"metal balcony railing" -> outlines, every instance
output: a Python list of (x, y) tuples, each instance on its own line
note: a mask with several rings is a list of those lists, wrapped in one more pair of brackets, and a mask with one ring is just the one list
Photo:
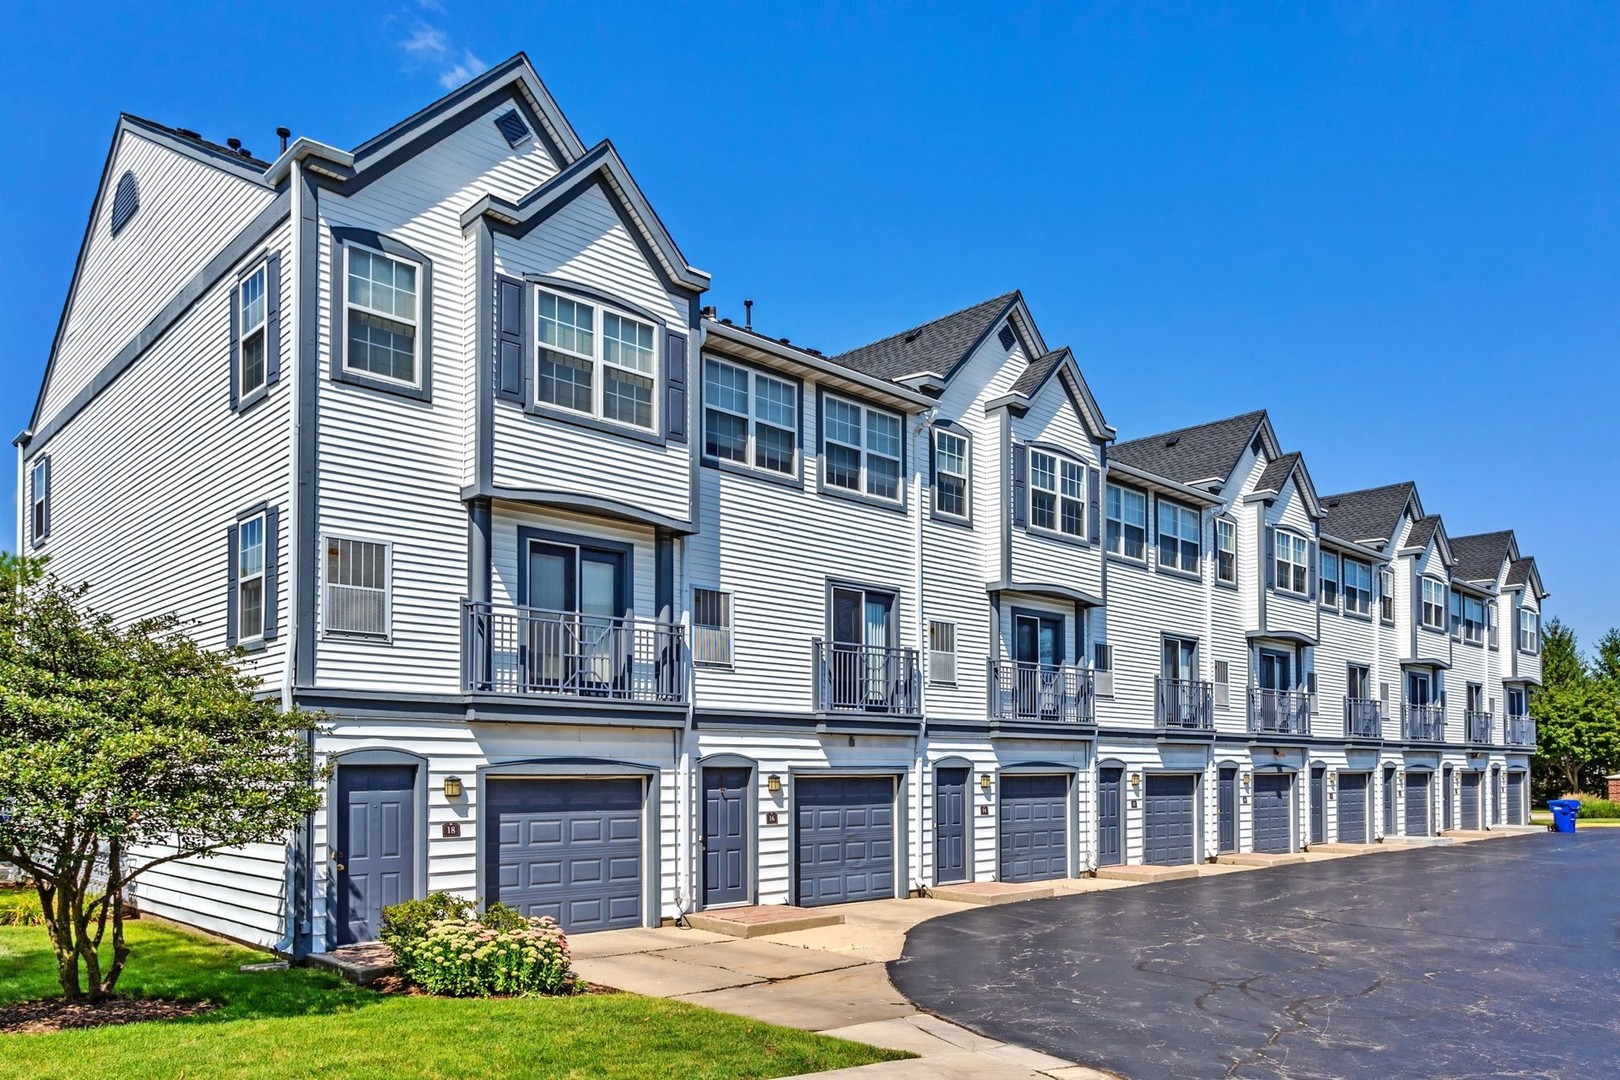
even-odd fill
[(465, 686), (473, 691), (677, 706), (687, 701), (689, 658), (683, 627), (630, 617), (608, 617), (519, 606), (499, 607), (488, 603), (463, 601), (463, 657)]
[(1156, 722), (1160, 730), (1180, 730), (1209, 731), (1213, 729), (1212, 699), (1212, 684), (1205, 681), (1158, 678), (1156, 682)]
[(1345, 734), (1347, 738), (1366, 739), (1377, 739), (1382, 737), (1382, 709), (1380, 701), (1370, 700), (1348, 699), (1345, 702)]
[(920, 714), (920, 676), (916, 649), (833, 643), (818, 638), (813, 641), (815, 684), (815, 707), (818, 712), (859, 712), (914, 716)]
[(1530, 715), (1511, 715), (1506, 718), (1505, 727), (1505, 745), (1516, 747), (1534, 747), (1536, 743), (1536, 722)]
[(1472, 744), (1489, 744), (1492, 740), (1493, 716), (1490, 712), (1472, 711), (1465, 711), (1465, 723), (1466, 741)]
[(1250, 687), (1249, 692), (1249, 732), (1260, 734), (1308, 735), (1310, 731), (1310, 702), (1308, 693)]
[(1444, 710), (1442, 706), (1436, 704), (1403, 706), (1403, 737), (1409, 741), (1438, 743), (1444, 741)]
[(1033, 720), (1094, 725), (1095, 682), (1093, 672), (1088, 668), (1070, 665), (1047, 665), (990, 660), (988, 664), (989, 712), (992, 718), (1000, 721)]

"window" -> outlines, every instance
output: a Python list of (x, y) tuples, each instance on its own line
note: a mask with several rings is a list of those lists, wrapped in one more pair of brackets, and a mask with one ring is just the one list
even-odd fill
[(389, 544), (328, 537), (326, 543), (323, 621), (326, 632), (387, 638), (390, 628), (390, 551)]
[(1393, 571), (1384, 568), (1380, 573), (1379, 597), (1380, 617), (1384, 623), (1394, 623), (1394, 582)]
[(1219, 660), (1214, 662), (1214, 682), (1220, 684), (1228, 684), (1230, 680), (1230, 670), (1229, 661)]
[(900, 497), (901, 447), (901, 419), (898, 415), (863, 406), (841, 398), (827, 396), (824, 400), (823, 430), (824, 484), (828, 487), (897, 502)]
[(239, 522), (236, 576), (236, 637), (239, 642), (256, 640), (264, 637), (266, 596), (265, 583), (266, 519), (264, 514), (258, 514)]
[(1364, 665), (1350, 664), (1347, 670), (1347, 683), (1346, 698), (1351, 701), (1362, 702), (1371, 701), (1370, 668)]
[(730, 593), (710, 588), (695, 587), (693, 591), (693, 661), (698, 664), (730, 667), (733, 663), (732, 597)]
[(346, 247), (347, 269), (346, 316), (347, 345), (343, 361), (345, 369), (414, 388), (422, 385), (419, 358), (419, 268), (409, 261), (353, 245)]
[(267, 266), (260, 266), (241, 281), (238, 297), (239, 366), (238, 373), (238, 393), (242, 398), (264, 387), (267, 379)]
[(969, 440), (964, 436), (936, 428), (933, 433), (934, 441), (933, 485), (934, 511), (938, 515), (961, 519), (968, 519), (969, 463)]
[(1060, 533), (1078, 538), (1084, 536), (1085, 470), (1079, 463), (1033, 449), (1030, 453), (1030, 523), (1032, 527)]
[(1528, 715), (1526, 691), (1522, 688), (1510, 687), (1506, 689), (1506, 710), (1508, 715), (1518, 717)]
[(541, 289), (538, 300), (537, 399), (542, 403), (629, 426), (650, 430), (655, 427), (656, 350), (652, 324)]
[(1446, 627), (1447, 597), (1447, 590), (1444, 583), (1434, 578), (1424, 577), (1421, 582), (1420, 624), (1426, 628), (1443, 631)]
[(1483, 600), (1470, 596), (1463, 596), (1461, 603), (1461, 637), (1465, 642), (1479, 644), (1484, 641), (1485, 629), (1485, 604)]
[(1158, 502), (1158, 557), (1160, 566), (1190, 573), (1199, 573), (1200, 541), (1199, 511), (1160, 498)]
[(929, 659), (928, 664), (929, 680), (932, 685), (954, 686), (956, 682), (956, 623), (948, 621), (931, 620), (929, 624)]
[(1518, 651), (1534, 654), (1539, 652), (1540, 639), (1539, 624), (1539, 615), (1536, 611), (1526, 608), (1521, 608), (1518, 614)]
[(1370, 563), (1346, 558), (1342, 560), (1342, 585), (1344, 601), (1344, 610), (1348, 613), (1370, 617), (1373, 601), (1372, 568)]
[(705, 454), (713, 458), (786, 475), (797, 475), (798, 385), (746, 367), (708, 358), (704, 366)]
[(1321, 555), (1320, 598), (1322, 605), (1328, 607), (1337, 607), (1339, 594), (1340, 560), (1336, 553), (1324, 551)]
[(1276, 588), (1303, 596), (1308, 595), (1309, 571), (1309, 543), (1303, 536), (1277, 530), (1274, 534), (1275, 554)]
[(32, 465), (30, 487), (30, 524), (32, 541), (36, 545), (43, 542), (49, 535), (50, 519), (50, 460), (48, 456), (43, 456)]
[(1107, 547), (1109, 551), (1134, 560), (1145, 559), (1146, 519), (1147, 498), (1144, 493), (1110, 484), (1107, 490)]
[(1235, 522), (1224, 519), (1217, 519), (1215, 523), (1215, 537), (1217, 561), (1216, 566), (1216, 575), (1219, 582), (1233, 584), (1237, 583), (1236, 540)]

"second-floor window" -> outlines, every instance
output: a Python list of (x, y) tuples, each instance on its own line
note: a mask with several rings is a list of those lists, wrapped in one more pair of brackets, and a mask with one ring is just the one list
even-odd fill
[(1506, 691), (1506, 708), (1508, 715), (1517, 717), (1527, 715), (1527, 695), (1524, 689), (1510, 686)]
[(704, 401), (705, 453), (713, 458), (785, 475), (797, 475), (798, 385), (742, 366), (710, 358), (704, 364)]
[(1349, 613), (1370, 617), (1373, 601), (1373, 580), (1371, 564), (1358, 560), (1346, 558), (1342, 560), (1342, 586), (1344, 601), (1344, 610)]
[(1078, 538), (1084, 536), (1085, 470), (1078, 462), (1033, 449), (1030, 453), (1030, 523), (1032, 527), (1060, 533)]
[(346, 311), (347, 344), (343, 362), (346, 368), (387, 381), (413, 387), (420, 386), (418, 266), (401, 259), (352, 245), (347, 248)]
[(1346, 696), (1348, 700), (1362, 702), (1371, 701), (1371, 687), (1370, 670), (1366, 665), (1350, 664), (1347, 669), (1347, 685)]
[(540, 402), (631, 427), (653, 430), (656, 418), (656, 357), (654, 328), (650, 324), (604, 308), (543, 290), (539, 290), (538, 317), (537, 397)]
[(1521, 608), (1518, 614), (1518, 648), (1521, 652), (1533, 654), (1538, 653), (1540, 644), (1539, 615), (1536, 611), (1526, 608)]
[(383, 543), (328, 537), (326, 543), (324, 625), (327, 632), (372, 637), (387, 637), (389, 632), (390, 564), (389, 546)]
[(1215, 527), (1216, 575), (1217, 581), (1228, 584), (1237, 584), (1237, 548), (1235, 523), (1226, 519), (1216, 519)]
[(1106, 542), (1109, 551), (1134, 560), (1145, 559), (1147, 497), (1143, 492), (1110, 484), (1107, 489)]
[(239, 357), (239, 395), (243, 398), (265, 386), (267, 375), (267, 298), (266, 294), (267, 267), (261, 266), (242, 280), (238, 297)]
[(1340, 559), (1335, 553), (1323, 551), (1321, 555), (1320, 598), (1322, 605), (1329, 607), (1336, 607), (1338, 602), (1340, 571)]
[(32, 466), (30, 480), (30, 493), (29, 502), (31, 539), (35, 545), (42, 543), (49, 536), (50, 514), (50, 461), (48, 457), (42, 457)]
[(938, 515), (965, 520), (968, 516), (969, 466), (969, 442), (967, 437), (937, 428), (934, 433), (934, 467), (933, 484), (934, 512)]
[(1485, 629), (1485, 605), (1482, 599), (1464, 595), (1461, 599), (1460, 623), (1459, 630), (1461, 638), (1467, 642), (1477, 644), (1483, 642)]
[(1437, 579), (1426, 577), (1421, 579), (1419, 619), (1421, 625), (1428, 629), (1444, 631), (1446, 627), (1447, 603), (1447, 590), (1445, 584)]
[(838, 397), (827, 396), (824, 401), (823, 431), (824, 483), (827, 487), (891, 501), (900, 500), (902, 421), (898, 415), (858, 404)]
[(1309, 543), (1305, 537), (1292, 533), (1277, 531), (1274, 535), (1275, 552), (1276, 588), (1302, 596), (1309, 595)]
[(1391, 570), (1385, 569), (1380, 571), (1379, 582), (1379, 605), (1381, 622), (1394, 623), (1394, 576)]
[(238, 534), (236, 636), (238, 641), (246, 642), (263, 638), (265, 626), (265, 575), (266, 515), (258, 514), (240, 522)]
[(1160, 567), (1191, 573), (1199, 573), (1200, 543), (1199, 511), (1160, 498), (1157, 505), (1158, 557)]

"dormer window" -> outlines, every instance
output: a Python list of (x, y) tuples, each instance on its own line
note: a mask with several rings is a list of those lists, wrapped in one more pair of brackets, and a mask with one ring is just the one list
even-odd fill
[(1446, 628), (1446, 618), (1448, 601), (1446, 585), (1440, 580), (1425, 576), (1421, 581), (1419, 620), (1420, 625), (1426, 629), (1444, 632)]

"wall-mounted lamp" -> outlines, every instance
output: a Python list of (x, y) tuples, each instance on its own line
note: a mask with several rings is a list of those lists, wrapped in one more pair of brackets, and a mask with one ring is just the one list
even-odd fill
[(1247, 772), (1241, 773), (1241, 780), (1242, 786), (1246, 789), (1250, 787), (1251, 783), (1251, 774)]
[(1132, 773), (1130, 776), (1130, 784), (1134, 787), (1139, 787), (1142, 783), (1142, 775), (1139, 773)]
[(460, 798), (463, 794), (463, 780), (458, 776), (450, 776), (445, 778), (442, 789), (445, 797), (451, 799)]
[(767, 790), (773, 795), (781, 793), (782, 788), (782, 783), (779, 775), (773, 773), (768, 776), (767, 781)]
[(987, 794), (991, 791), (992, 785), (992, 779), (989, 773), (981, 773), (979, 779), (979, 785), (983, 793)]

